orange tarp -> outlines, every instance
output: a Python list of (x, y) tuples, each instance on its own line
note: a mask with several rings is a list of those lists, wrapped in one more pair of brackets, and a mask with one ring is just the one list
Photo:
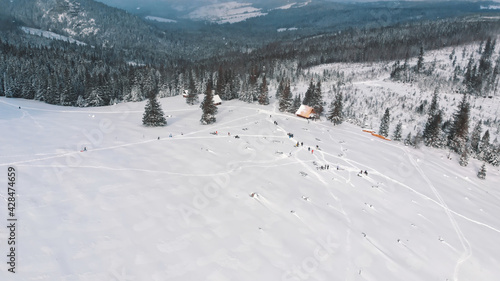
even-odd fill
[(376, 137), (386, 140), (391, 141), (391, 140), (381, 135), (377, 134), (373, 132), (371, 134)]

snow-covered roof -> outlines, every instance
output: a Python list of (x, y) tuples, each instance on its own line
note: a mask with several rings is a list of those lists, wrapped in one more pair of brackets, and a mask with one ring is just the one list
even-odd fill
[(222, 101), (219, 95), (215, 95), (214, 94), (213, 99), (214, 104), (221, 104), (222, 102)]
[(301, 105), (298, 110), (297, 109), (296, 115), (301, 117), (308, 118), (312, 117), (315, 113), (314, 109), (312, 107), (305, 105)]

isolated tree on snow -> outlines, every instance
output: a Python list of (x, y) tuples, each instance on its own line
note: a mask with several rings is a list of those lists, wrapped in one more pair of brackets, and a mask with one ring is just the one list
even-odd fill
[(268, 91), (269, 93), (267, 82), (265, 74), (262, 79), (262, 82), (260, 86), (260, 91), (258, 99), (259, 104), (264, 105), (268, 105), (269, 103), (269, 98)]
[(400, 120), (396, 126), (395, 130), (393, 134), (393, 140), (396, 141), (401, 141), (402, 137), (402, 123)]
[(327, 118), (329, 120), (335, 125), (339, 125), (343, 123), (343, 96), (341, 92), (339, 91), (336, 95), (330, 106), (330, 111)]
[(218, 106), (214, 105), (213, 97), (212, 82), (210, 78), (207, 83), (205, 95), (204, 99), (201, 104), (200, 107), (202, 110), (202, 116), (200, 120), (201, 124), (206, 125), (211, 124), (216, 122), (216, 118), (215, 116), (217, 112), (217, 107)]
[(151, 126), (153, 127), (164, 126), (168, 123), (165, 118), (164, 113), (159, 102), (158, 103), (156, 96), (158, 95), (155, 90), (151, 90), (148, 95), (148, 100), (145, 106), (145, 110), (142, 121), (144, 126)]
[(484, 180), (486, 177), (486, 163), (483, 163), (483, 164), (480, 170), (478, 171), (477, 176), (479, 178)]
[(388, 137), (389, 133), (390, 114), (389, 109), (390, 108), (386, 108), (385, 112), (382, 118), (379, 130), (379, 134), (385, 137)]

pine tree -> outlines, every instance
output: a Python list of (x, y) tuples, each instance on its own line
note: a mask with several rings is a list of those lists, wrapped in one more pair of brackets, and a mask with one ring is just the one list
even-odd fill
[(294, 114), (295, 114), (300, 107), (301, 105), (301, 98), (300, 93), (298, 96), (297, 94), (293, 100), (292, 105), (289, 107), (288, 112)]
[(480, 119), (476, 125), (473, 130), (471, 134), (470, 141), (471, 150), (477, 155), (480, 153), (480, 149), (481, 133), (482, 129), (481, 126), (482, 122)]
[(145, 110), (142, 121), (144, 126), (151, 126), (153, 127), (164, 126), (168, 123), (165, 118), (164, 113), (159, 102), (157, 100), (157, 93), (154, 89), (149, 92), (148, 96), (148, 100), (145, 106)]
[(329, 120), (335, 125), (339, 125), (343, 123), (343, 117), (344, 119), (343, 112), (343, 94), (339, 91), (336, 95), (334, 100), (331, 103), (330, 107), (330, 111), (327, 118)]
[(423, 135), (423, 140), (425, 145), (428, 146), (439, 148), (443, 147), (445, 143), (442, 139), (441, 127), (442, 119), (442, 111), (438, 110), (435, 114), (429, 117), (427, 122), (424, 128)]
[(267, 83), (265, 74), (262, 79), (262, 82), (260, 86), (260, 93), (258, 99), (259, 104), (264, 105), (268, 105), (269, 103), (269, 97), (268, 92), (269, 92)]
[(312, 102), (313, 103), (315, 88), (313, 81), (311, 80), (308, 88), (306, 92), (303, 100), (303, 104), (306, 105), (313, 107), (311, 106), (313, 106)]
[(284, 89), (285, 83), (284, 79), (283, 78), (281, 79), (276, 91), (275, 97), (279, 100), (280, 97)]
[(318, 81), (313, 91), (313, 97), (311, 103), (311, 105), (314, 109), (317, 115), (320, 116), (322, 113), (324, 109), (323, 108), (323, 102), (321, 86), (321, 82), (319, 81)]
[(290, 82), (287, 80), (285, 83), (284, 88), (279, 100), (279, 111), (284, 112), (288, 110), (292, 104), (292, 94), (290, 88)]
[(439, 90), (435, 89), (429, 109), (428, 114), (428, 119), (424, 128), (423, 135), (424, 144), (427, 146), (438, 147), (442, 147), (444, 144), (441, 139), (442, 116), (442, 112), (439, 108), (438, 97), (438, 91)]
[(201, 104), (200, 107), (202, 110), (202, 116), (200, 120), (201, 124), (206, 125), (211, 124), (216, 122), (216, 118), (215, 116), (217, 112), (217, 107), (214, 103), (213, 98), (212, 81), (210, 78), (206, 86), (206, 90), (204, 99)]
[(220, 98), (224, 100), (227, 100), (227, 96), (225, 94), (225, 86), (226, 84), (224, 72), (222, 66), (219, 66), (219, 68), (217, 74), (217, 79), (215, 89), (215, 95), (219, 95)]
[(413, 146), (413, 144), (412, 135), (410, 131), (404, 141), (405, 146)]
[(472, 54), (470, 55), (469, 61), (467, 65), (465, 75), (464, 73), (464, 78), (463, 82), (469, 94), (475, 94), (475, 88), (476, 72), (474, 69), (474, 60)]
[(418, 59), (416, 67), (416, 71), (419, 73), (423, 70), (424, 58), (424, 53), (423, 46), (421, 46), (420, 49), (418, 57)]
[(460, 158), (459, 163), (460, 165), (464, 167), (468, 165), (469, 157), (468, 149), (463, 149), (463, 151)]
[(402, 123), (400, 120), (396, 126), (395, 130), (393, 134), (393, 140), (396, 141), (401, 141), (402, 137)]
[(486, 163), (483, 163), (483, 164), (480, 170), (478, 171), (477, 176), (479, 178), (484, 180), (486, 177)]
[(194, 79), (193, 75), (190, 72), (188, 83), (188, 95), (186, 99), (186, 103), (190, 105), (194, 105), (194, 104), (198, 103), (198, 94)]
[(453, 121), (448, 137), (448, 145), (454, 152), (461, 153), (460, 149), (464, 147), (465, 143), (467, 143), (468, 132), (469, 128), (469, 121), (470, 105), (467, 99), (467, 94), (464, 92), (462, 101), (460, 102), (457, 110), (453, 117)]
[(382, 118), (379, 130), (379, 134), (385, 137), (388, 137), (389, 133), (390, 114), (389, 109), (390, 108), (386, 108), (385, 112)]

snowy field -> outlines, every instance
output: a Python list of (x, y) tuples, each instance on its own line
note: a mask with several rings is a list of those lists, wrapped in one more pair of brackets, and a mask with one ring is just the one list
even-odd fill
[[(16, 186), (16, 274), (7, 272), (9, 228), (0, 228), (1, 280), (294, 280), (498, 280), (500, 273), (500, 168), (488, 166), (486, 180), (477, 179), (476, 173), (482, 163), (472, 159), (466, 168), (459, 166), (456, 155), (450, 160), (446, 158), (447, 151), (422, 148), (418, 150), (374, 137), (349, 123), (334, 127), (327, 121), (308, 122), (293, 115), (278, 113), (275, 105), (262, 106), (233, 101), (220, 105), (216, 125), (200, 126), (201, 109), (187, 105), (181, 96), (160, 99), (169, 124), (162, 128), (147, 128), (140, 125), (145, 102), (130, 103), (98, 108), (73, 108), (54, 106), (34, 101), (0, 98), (0, 152), (1, 186), (0, 221), (7, 226), (7, 169), (11, 166), (17, 170)], [(360, 170), (367, 171), (368, 175), (358, 176)]]

